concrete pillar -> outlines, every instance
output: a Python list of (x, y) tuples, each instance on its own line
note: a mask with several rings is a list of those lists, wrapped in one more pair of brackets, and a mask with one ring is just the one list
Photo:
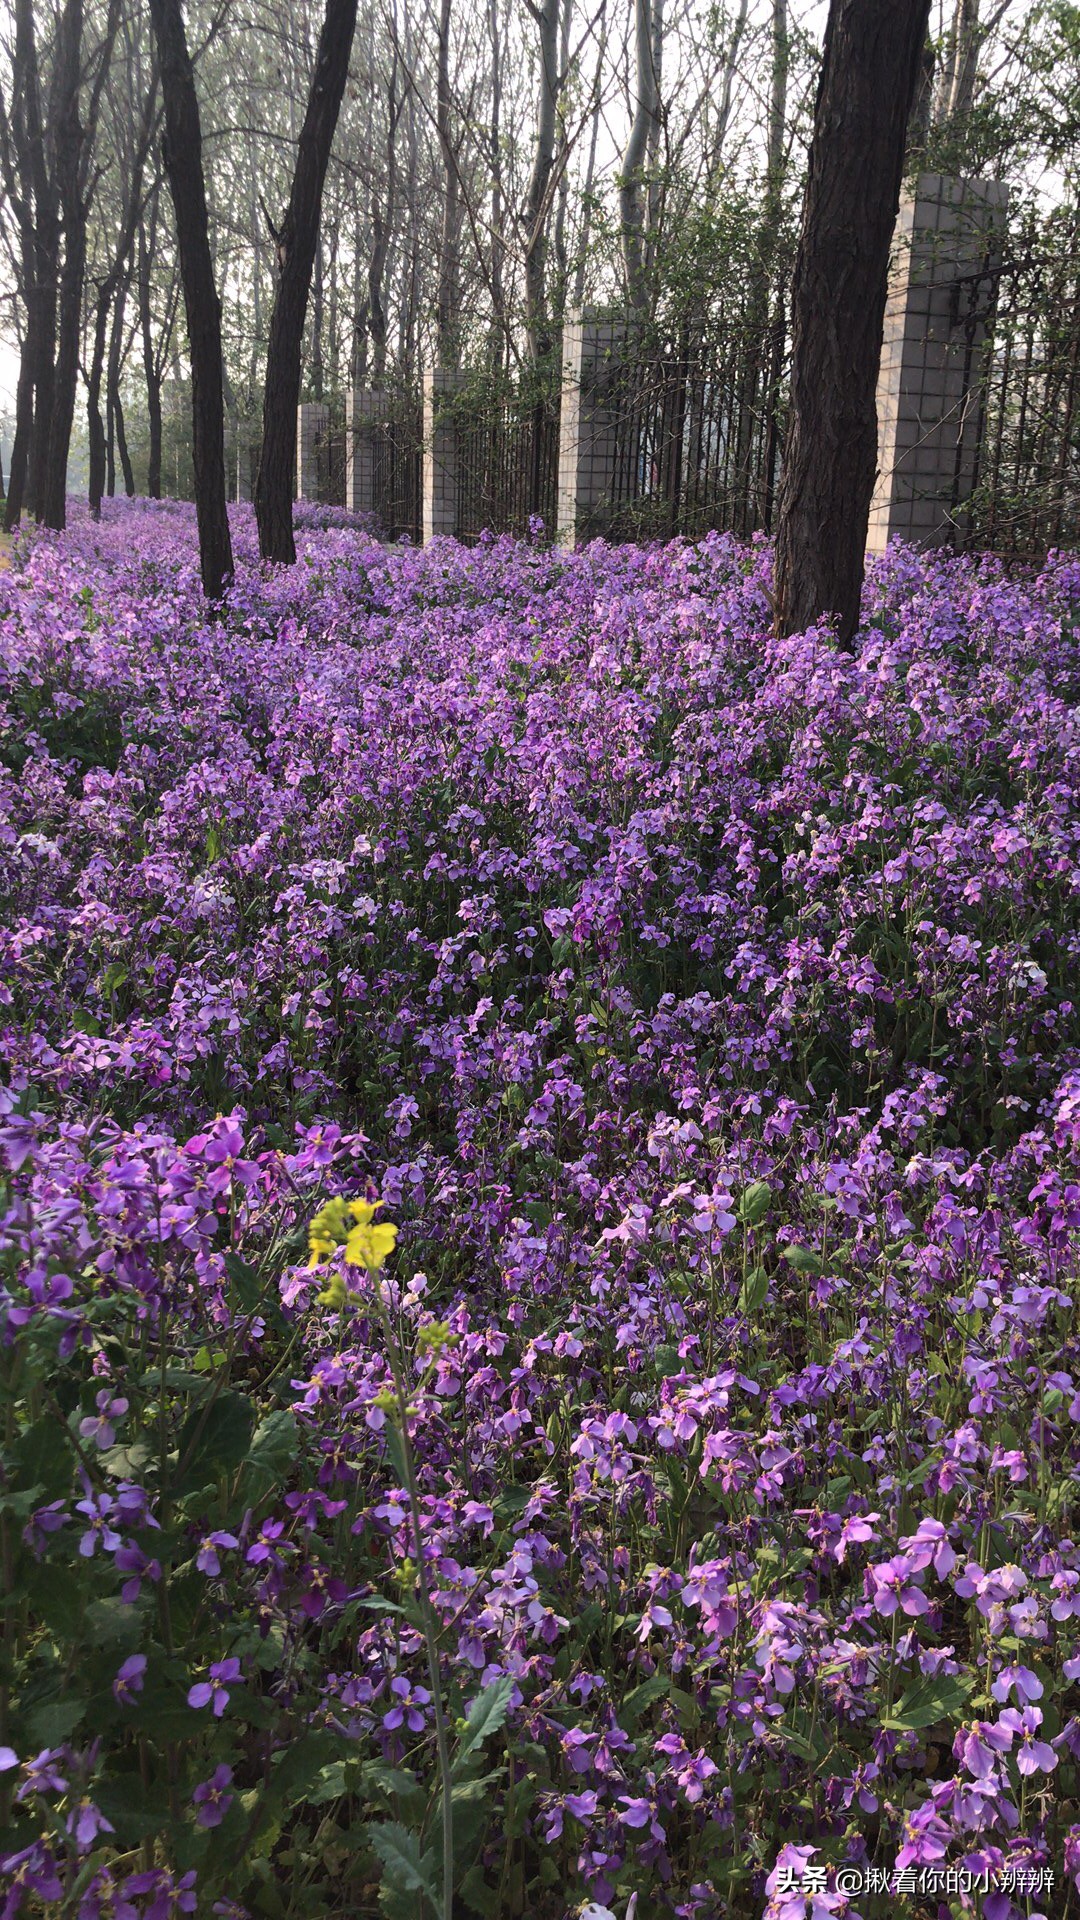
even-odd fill
[(458, 454), (456, 425), (448, 404), (459, 384), (458, 374), (451, 369), (435, 368), (423, 376), (422, 538), (425, 545), (439, 535), (456, 535), (458, 526)]
[(320, 467), (326, 464), (320, 458), (329, 429), (329, 408), (323, 403), (308, 402), (299, 404), (297, 419), (296, 499), (315, 501), (319, 499)]
[(389, 401), (385, 389), (354, 389), (348, 394), (346, 429), (346, 480), (345, 503), (350, 511), (368, 513), (376, 511), (375, 489), (376, 475), (376, 438), (378, 428), (386, 424), (389, 418)]
[(564, 324), (560, 420), (556, 534), (559, 544), (572, 546), (580, 535), (603, 532), (605, 504), (611, 495), (617, 447), (616, 434), (618, 415), (610, 388), (626, 346), (627, 329), (624, 321), (597, 321), (579, 313)]
[(952, 544), (958, 519), (975, 483), (987, 319), (995, 286), (991, 269), (999, 248), (1009, 192), (1003, 183), (989, 181), (964, 181), (929, 173), (919, 176), (915, 192), (902, 201), (897, 224), (878, 388), (878, 477), (869, 517), (868, 550), (881, 552), (894, 537), (927, 547)]

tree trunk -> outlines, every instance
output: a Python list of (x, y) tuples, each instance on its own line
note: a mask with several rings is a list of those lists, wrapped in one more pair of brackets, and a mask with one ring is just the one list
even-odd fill
[(822, 619), (835, 619), (840, 646), (851, 650), (858, 625), (867, 527), (877, 459), (876, 387), (880, 361), (891, 242), (899, 203), (908, 123), (930, 11), (930, 0), (831, 0), (792, 293), (792, 368), (788, 428), (779, 493), (776, 553), (776, 624), (779, 634), (794, 634)]
[(550, 351), (546, 294), (547, 235), (549, 218), (548, 189), (554, 158), (558, 85), (558, 55), (560, 0), (540, 0), (539, 5), (529, 7), (539, 31), (540, 62), (539, 93), (533, 164), (526, 197), (524, 262), (525, 314), (530, 356), (535, 365)]
[(113, 287), (107, 279), (99, 289), (95, 304), (91, 361), (87, 376), (87, 408), (89, 452), (88, 503), (91, 519), (100, 520), (101, 504), (108, 476), (106, 429), (101, 417), (100, 398), (105, 356), (107, 325)]
[(449, 74), (449, 43), (452, 0), (441, 0), (439, 20), (436, 117), (438, 136), (444, 171), (443, 213), (440, 240), (436, 305), (437, 356), (440, 366), (456, 366), (459, 354), (460, 288), (459, 236), (460, 216), (457, 159), (451, 132), (451, 98)]
[(324, 180), (345, 85), (356, 20), (357, 0), (327, 0), (288, 205), (278, 237), (279, 278), (270, 326), (263, 414), (263, 444), (254, 496), (262, 557), (275, 562), (290, 563), (296, 560), (292, 521), (292, 466), (300, 388), (303, 330), (318, 233)]
[(607, 0), (601, 0), (598, 28), (598, 42), (597, 59), (591, 95), (589, 147), (581, 199), (582, 203), (581, 227), (577, 242), (575, 271), (570, 303), (572, 310), (580, 312), (584, 299), (594, 203), (594, 191), (599, 125), (603, 100), (602, 78), (607, 49)]
[(644, 173), (651, 133), (658, 108), (654, 63), (651, 0), (634, 0), (635, 37), (635, 107), (629, 140), (623, 156), (619, 193), (620, 217), (628, 306), (633, 316), (643, 316), (648, 303), (645, 264), (645, 221), (646, 193)]
[(221, 306), (215, 285), (209, 237), (199, 107), (179, 0), (149, 0), (157, 44), (165, 120), (164, 163), (174, 209), (189, 342), (192, 390), (193, 456), (201, 574), (204, 594), (217, 600), (234, 569), (226, 501)]
[(9, 473), (9, 480), (4, 517), (4, 529), (10, 533), (19, 522), (24, 500), (31, 438), (33, 429), (33, 360), (27, 340), (23, 341), (16, 395), (16, 424)]
[(148, 447), (147, 492), (150, 498), (161, 499), (162, 436), (161, 381), (154, 350), (152, 323), (149, 252), (144, 225), (140, 220), (138, 258), (138, 284), (139, 318), (142, 343), (144, 375), (147, 389)]

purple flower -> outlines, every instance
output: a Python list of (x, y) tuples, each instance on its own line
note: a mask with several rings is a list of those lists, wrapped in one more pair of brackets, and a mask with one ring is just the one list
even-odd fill
[(232, 1769), (222, 1762), (216, 1769), (210, 1779), (197, 1785), (192, 1794), (192, 1801), (196, 1809), (197, 1823), (205, 1829), (219, 1826), (235, 1796), (227, 1791), (233, 1779)]
[(141, 1920), (175, 1920), (176, 1915), (196, 1912), (197, 1907), (196, 1874), (192, 1869), (177, 1879), (167, 1870), (155, 1869), (130, 1876), (122, 1884), (123, 1895), (130, 1899), (147, 1899), (149, 1903), (141, 1909)]
[(885, 1618), (895, 1614), (898, 1608), (911, 1617), (927, 1613), (929, 1603), (914, 1577), (915, 1570), (908, 1556), (895, 1556), (885, 1562), (872, 1565), (867, 1571), (871, 1601), (876, 1611)]
[(239, 1659), (231, 1657), (210, 1665), (207, 1679), (194, 1684), (189, 1690), (186, 1701), (191, 1708), (200, 1709), (211, 1703), (214, 1717), (222, 1717), (230, 1696), (229, 1688), (241, 1682), (241, 1668)]
[(1038, 1737), (1038, 1731), (1042, 1724), (1042, 1713), (1037, 1707), (1029, 1706), (1020, 1711), (1011, 1708), (1003, 1710), (999, 1718), (999, 1725), (1019, 1742), (1016, 1760), (1020, 1774), (1028, 1776), (1040, 1771), (1050, 1773), (1058, 1765), (1058, 1757), (1048, 1742)]
[(112, 1691), (118, 1703), (122, 1705), (129, 1705), (137, 1694), (142, 1691), (147, 1664), (146, 1656), (139, 1654), (128, 1657), (121, 1665), (112, 1683)]
[(422, 1731), (426, 1717), (423, 1709), (430, 1704), (431, 1694), (421, 1686), (411, 1687), (407, 1679), (397, 1674), (390, 1682), (390, 1691), (396, 1702), (383, 1717), (382, 1724), (387, 1731), (395, 1731), (403, 1726), (409, 1731), (415, 1733)]
[(78, 1551), (84, 1557), (92, 1557), (100, 1544), (105, 1552), (114, 1553), (121, 1546), (121, 1535), (111, 1524), (112, 1516), (118, 1511), (118, 1503), (112, 1496), (103, 1492), (96, 1494), (89, 1491), (84, 1499), (76, 1503), (76, 1511), (88, 1518), (90, 1525), (80, 1538)]
[(82, 1437), (93, 1442), (103, 1452), (115, 1444), (115, 1430), (113, 1422), (121, 1418), (128, 1410), (128, 1400), (122, 1397), (114, 1397), (110, 1389), (104, 1389), (96, 1395), (97, 1414), (81, 1419), (79, 1431)]
[(991, 1690), (994, 1699), (1001, 1704), (1008, 1699), (1010, 1692), (1014, 1692), (1020, 1701), (1030, 1703), (1041, 1699), (1044, 1689), (1042, 1683), (1031, 1669), (1021, 1665), (1009, 1665), (1002, 1668), (994, 1679)]
[(209, 1533), (202, 1538), (196, 1555), (196, 1565), (199, 1571), (211, 1576), (219, 1575), (221, 1570), (219, 1550), (234, 1549), (240, 1545), (236, 1536), (226, 1531), (216, 1530)]
[(68, 1814), (66, 1825), (67, 1832), (72, 1835), (79, 1850), (84, 1851), (92, 1845), (99, 1833), (111, 1833), (115, 1831), (113, 1827), (88, 1796), (82, 1796)]

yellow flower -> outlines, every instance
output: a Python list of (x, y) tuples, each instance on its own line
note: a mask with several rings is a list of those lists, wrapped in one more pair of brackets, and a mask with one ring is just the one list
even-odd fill
[(395, 1246), (398, 1230), (397, 1226), (389, 1223), (372, 1225), (368, 1222), (361, 1222), (355, 1226), (348, 1235), (345, 1245), (346, 1259), (350, 1264), (374, 1271), (380, 1268)]
[(343, 1306), (346, 1299), (346, 1290), (344, 1281), (340, 1273), (336, 1273), (331, 1276), (325, 1289), (317, 1295), (318, 1303), (325, 1305), (333, 1309), (339, 1309)]
[(341, 1196), (329, 1200), (316, 1214), (310, 1224), (309, 1233), (309, 1268), (313, 1268), (329, 1257), (344, 1240), (348, 1231), (349, 1208)]
[[(317, 1267), (344, 1245), (346, 1259), (351, 1265), (374, 1271), (380, 1268), (395, 1245), (398, 1229), (392, 1224), (373, 1224), (375, 1213), (382, 1206), (382, 1201), (346, 1200), (339, 1195), (325, 1204), (314, 1217), (309, 1228), (309, 1269)], [(331, 1281), (325, 1293), (318, 1296), (320, 1302), (339, 1306), (345, 1298), (344, 1281), (336, 1279)]]

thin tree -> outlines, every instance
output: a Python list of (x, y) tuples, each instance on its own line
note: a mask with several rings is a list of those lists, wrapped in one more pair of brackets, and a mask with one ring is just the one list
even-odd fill
[(263, 441), (254, 499), (262, 557), (278, 563), (292, 563), (296, 558), (292, 521), (292, 475), (300, 385), (303, 331), (319, 230), (323, 189), (333, 138), (346, 83), (357, 12), (357, 0), (327, 0), (287, 209), (274, 236), (278, 258), (278, 281), (270, 327), (263, 415)]
[(643, 317), (648, 303), (646, 256), (646, 167), (659, 113), (659, 97), (657, 73), (658, 45), (662, 45), (662, 32), (657, 34), (654, 13), (662, 9), (662, 0), (634, 0), (635, 104), (628, 142), (623, 156), (619, 192), (620, 220), (628, 305), (632, 316)]
[(866, 538), (877, 458), (876, 386), (880, 361), (891, 241), (899, 202), (907, 132), (930, 10), (930, 0), (831, 0), (792, 293), (791, 399), (779, 493), (775, 573), (776, 627), (780, 634), (799, 632), (822, 618), (835, 620), (840, 646), (851, 650), (859, 618)]
[(207, 598), (218, 599), (234, 569), (226, 501), (221, 304), (216, 290), (210, 245), (199, 108), (180, 0), (149, 0), (156, 39), (165, 123), (163, 159), (173, 204), (188, 332), (192, 391), (193, 459), (202, 585)]
[(547, 311), (546, 276), (549, 199), (548, 190), (554, 160), (558, 96), (560, 84), (559, 61), (560, 0), (526, 0), (527, 8), (538, 29), (540, 58), (539, 90), (533, 164), (526, 197), (524, 261), (525, 315), (530, 355), (535, 363), (545, 358), (551, 348)]

